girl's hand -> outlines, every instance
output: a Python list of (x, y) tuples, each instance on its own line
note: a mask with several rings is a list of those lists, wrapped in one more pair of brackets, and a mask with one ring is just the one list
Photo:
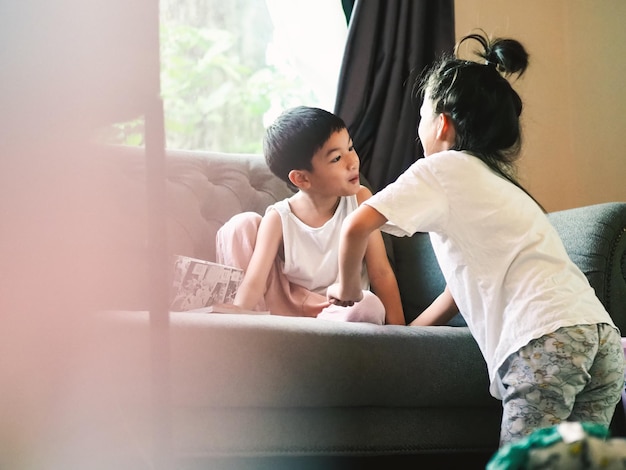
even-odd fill
[(327, 292), (327, 298), (330, 303), (338, 306), (347, 307), (351, 306), (363, 299), (363, 293), (360, 287), (357, 285), (358, 289), (353, 289), (351, 292), (338, 283), (336, 283), (328, 287)]

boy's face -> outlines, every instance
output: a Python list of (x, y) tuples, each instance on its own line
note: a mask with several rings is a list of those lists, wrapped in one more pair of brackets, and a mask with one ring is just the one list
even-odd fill
[(307, 172), (308, 184), (307, 190), (327, 195), (346, 196), (356, 194), (360, 188), (360, 176), (359, 172), (360, 162), (347, 128), (332, 134), (322, 147), (313, 155), (312, 162), (313, 171)]

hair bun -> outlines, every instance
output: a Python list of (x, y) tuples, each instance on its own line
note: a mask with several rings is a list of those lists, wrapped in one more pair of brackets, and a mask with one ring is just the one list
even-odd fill
[(482, 50), (475, 50), (474, 53), (485, 60), (486, 65), (495, 67), (500, 73), (506, 76), (517, 74), (520, 76), (524, 73), (528, 65), (528, 54), (520, 42), (516, 40), (507, 38), (497, 38), (491, 39), (483, 31), (482, 34), (475, 33), (463, 37), (457, 44), (454, 52), (457, 52), (460, 45), (467, 40), (476, 40), (482, 46)]

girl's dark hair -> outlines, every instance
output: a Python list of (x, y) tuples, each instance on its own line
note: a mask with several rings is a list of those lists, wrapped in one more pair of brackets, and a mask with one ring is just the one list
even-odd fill
[[(513, 75), (522, 76), (528, 65), (528, 55), (521, 43), (512, 39), (490, 38), (482, 34), (471, 34), (462, 38), (455, 47), (455, 55), (444, 55), (417, 80), (416, 90), (420, 98), (431, 100), (434, 112), (446, 114), (452, 121), (457, 136), (452, 149), (465, 151), (482, 160), (494, 171), (530, 195), (517, 180), (515, 163), (521, 148), (521, 134), (519, 118), (522, 111), (522, 101), (507, 79)], [(459, 59), (457, 55), (460, 45), (469, 40), (476, 40), (481, 48), (473, 52), (483, 59), (483, 63)]]
[(319, 108), (299, 106), (285, 111), (266, 129), (263, 145), (265, 159), (271, 171), (277, 176), (293, 187), (288, 177), (290, 170), (312, 170), (312, 159), (315, 153), (323, 146), (333, 133), (347, 128), (344, 121), (337, 115)]

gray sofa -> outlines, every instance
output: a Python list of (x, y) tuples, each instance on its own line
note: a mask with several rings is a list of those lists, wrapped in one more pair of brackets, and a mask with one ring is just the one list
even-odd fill
[[(98, 404), (85, 400), (89, 425), (82, 416), (74, 425), (79, 429), (102, 421), (100, 442), (110, 441), (115, 457), (135, 468), (150, 468), (152, 458), (171, 459), (174, 468), (358, 468), (365, 461), (395, 468), (422, 462), (425, 468), (456, 468), (445, 459), (464, 459), (461, 468), (481, 468), (498, 446), (500, 403), (489, 395), (486, 368), (476, 344), (459, 316), (449, 326), (429, 327), (382, 326), (339, 323), (308, 318), (171, 312), (164, 364), (154, 360), (154, 340), (150, 334), (146, 227), (145, 164), (143, 150), (128, 148), (103, 149), (102, 170), (110, 179), (112, 212), (120, 228), (110, 242), (119, 256), (111, 261), (117, 268), (94, 328), (88, 382), (98, 387)], [(215, 231), (231, 216), (246, 209), (262, 213), (269, 203), (289, 195), (291, 190), (270, 174), (261, 156), (167, 151), (167, 244), (169, 252), (213, 260)], [(549, 214), (574, 261), (582, 268), (621, 330), (626, 332), (626, 203), (607, 203)], [(412, 320), (442, 289), (444, 285), (426, 233), (407, 238), (386, 237), (390, 259), (397, 273), (407, 321)]]

